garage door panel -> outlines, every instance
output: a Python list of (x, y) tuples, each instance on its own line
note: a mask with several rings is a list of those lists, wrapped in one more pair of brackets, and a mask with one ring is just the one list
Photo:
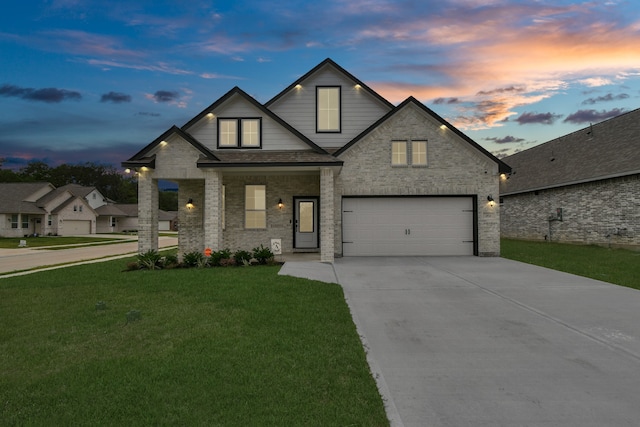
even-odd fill
[(474, 244), (473, 239), (473, 201), (471, 197), (414, 197), (410, 198), (343, 198), (343, 252), (344, 256), (443, 255), (473, 255)]

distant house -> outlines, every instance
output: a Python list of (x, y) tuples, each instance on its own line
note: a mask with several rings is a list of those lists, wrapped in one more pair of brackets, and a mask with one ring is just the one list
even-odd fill
[(600, 123), (593, 125), (502, 159), (512, 167), (511, 174), (502, 176), (500, 188), (501, 206), (501, 236), (511, 238), (634, 247), (640, 247), (640, 108)]
[[(106, 233), (132, 231), (138, 231), (138, 204), (122, 204), (110, 203), (95, 209), (99, 215), (98, 220), (98, 233)], [(177, 221), (177, 212), (169, 212), (158, 209), (158, 229), (161, 231), (169, 231), (176, 230), (175, 224)]]
[(232, 88), (181, 127), (172, 126), (121, 165), (138, 172), (139, 208), (139, 251), (158, 249), (158, 181), (168, 180), (178, 184), (180, 253), (213, 249), (250, 249), (261, 244), (285, 252), (318, 251), (322, 261), (331, 262), (335, 256), (477, 255), (494, 256), (500, 252), (498, 207), (493, 204), (493, 196), (497, 199), (499, 172), (508, 173), (510, 168), (412, 96), (395, 106), (330, 59), (326, 59), (292, 83), (268, 102), (262, 104), (238, 87)]
[[(0, 183), (0, 237), (22, 237), (28, 235), (80, 235), (138, 230), (138, 204), (117, 204), (106, 198), (94, 187), (87, 187), (75, 184), (69, 184), (56, 189), (51, 183), (42, 182), (38, 183)], [(177, 213), (159, 212), (159, 230), (174, 230)]]
[(100, 194), (94, 187), (85, 187), (83, 191), (79, 192), (77, 187), (72, 185), (55, 188), (51, 183), (40, 183), (0, 183), (0, 236), (7, 237), (21, 237), (27, 235), (67, 235), (92, 234), (96, 232), (96, 212), (84, 195)]

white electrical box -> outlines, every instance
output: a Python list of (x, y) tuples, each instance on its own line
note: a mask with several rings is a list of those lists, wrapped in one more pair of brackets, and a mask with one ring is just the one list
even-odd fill
[(271, 239), (271, 250), (274, 255), (282, 255), (281, 239)]

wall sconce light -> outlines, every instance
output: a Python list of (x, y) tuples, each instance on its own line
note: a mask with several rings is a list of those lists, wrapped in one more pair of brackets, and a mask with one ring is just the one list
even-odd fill
[(488, 195), (490, 196), (487, 196), (487, 200), (488, 200), (490, 206), (493, 207), (495, 203), (493, 198), (492, 195)]
[(280, 198), (278, 202), (278, 208), (281, 209), (282, 209), (284, 205), (282, 199)]
[(186, 203), (186, 208), (189, 210), (193, 209), (194, 205), (193, 203), (193, 199), (191, 198), (189, 198), (187, 204)]

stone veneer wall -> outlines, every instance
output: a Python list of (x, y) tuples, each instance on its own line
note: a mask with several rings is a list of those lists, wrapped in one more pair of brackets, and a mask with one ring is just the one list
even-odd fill
[[(549, 240), (559, 242), (608, 245), (636, 248), (640, 246), (640, 174), (610, 179), (540, 191), (502, 197), (503, 202), (501, 206), (502, 218), (501, 233), (503, 237), (532, 240)], [(563, 221), (549, 221), (550, 217), (555, 216), (558, 208), (562, 208)]]
[[(335, 248), (338, 253), (342, 252), (341, 213), (342, 195), (356, 196), (441, 195), (477, 195), (478, 205), (478, 254), (482, 256), (498, 256), (500, 252), (500, 216), (498, 204), (498, 165), (487, 158), (448, 129), (441, 129), (439, 123), (411, 104), (340, 156), (345, 163), (340, 174), (336, 176), (336, 191), (335, 201), (336, 223)], [(391, 167), (391, 142), (395, 140), (427, 140), (427, 167)], [(488, 206), (487, 195), (492, 195), (496, 201), (494, 207)]]

